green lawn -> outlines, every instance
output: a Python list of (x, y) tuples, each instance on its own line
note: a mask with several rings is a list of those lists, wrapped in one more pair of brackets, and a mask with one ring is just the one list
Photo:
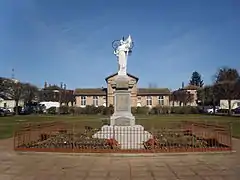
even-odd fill
[[(61, 121), (73, 123), (76, 122), (86, 125), (93, 127), (100, 127), (104, 119), (109, 118), (106, 116), (102, 116), (98, 115), (94, 116), (87, 115), (77, 116), (57, 116), (59, 115), (54, 116), (48, 115), (49, 116), (43, 115), (33, 115), (29, 116), (20, 116), (4, 117), (0, 117), (0, 139), (12, 137), (15, 129), (20, 124), (29, 122), (33, 123), (34, 122), (40, 122)], [(231, 122), (232, 124), (233, 136), (240, 137), (240, 117), (215, 116), (203, 115), (164, 115), (160, 116), (136, 116), (136, 124), (141, 124), (147, 129), (157, 129), (164, 125), (162, 123), (171, 123), (183, 121), (201, 121), (211, 123), (220, 124), (226, 122)]]

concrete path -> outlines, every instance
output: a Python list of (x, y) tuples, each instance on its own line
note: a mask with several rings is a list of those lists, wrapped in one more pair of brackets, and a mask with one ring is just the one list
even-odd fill
[(12, 150), (12, 140), (4, 140), (0, 142), (0, 180), (76, 180), (147, 180), (174, 180), (178, 179), (189, 180), (237, 180), (240, 176), (240, 140), (233, 140), (237, 152), (229, 154), (216, 154), (198, 155), (194, 154), (184, 155), (160, 155), (156, 157), (133, 157), (95, 156), (69, 155), (45, 153), (17, 153)]

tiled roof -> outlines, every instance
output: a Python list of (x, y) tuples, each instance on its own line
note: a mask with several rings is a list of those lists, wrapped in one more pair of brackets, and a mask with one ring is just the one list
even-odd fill
[(0, 94), (0, 98), (2, 98), (4, 100), (12, 100), (12, 98), (11, 98), (6, 95), (2, 94)]
[(187, 85), (189, 86), (185, 86), (185, 87), (181, 89), (188, 90), (197, 90), (201, 88), (199, 86), (191, 85)]
[[(170, 94), (170, 90), (167, 88), (139, 88), (137, 92), (138, 95), (168, 95)], [(105, 88), (80, 88), (75, 90), (74, 95), (106, 95), (106, 93), (107, 89)]]
[(159, 95), (157, 94), (161, 95), (159, 94), (164, 95), (162, 94), (166, 95), (170, 94), (170, 90), (167, 88), (139, 88), (137, 94), (140, 95)]
[(56, 85), (54, 85), (47, 87), (43, 88), (43, 90), (60, 90), (61, 88), (60, 87)]
[[(133, 78), (136, 79), (137, 82), (139, 80), (139, 78), (128, 73), (127, 74), (128, 76)], [(113, 74), (105, 78), (106, 82), (109, 78), (116, 76), (118, 74), (116, 73), (114, 74)]]
[(79, 88), (74, 91), (74, 95), (106, 95), (106, 88)]

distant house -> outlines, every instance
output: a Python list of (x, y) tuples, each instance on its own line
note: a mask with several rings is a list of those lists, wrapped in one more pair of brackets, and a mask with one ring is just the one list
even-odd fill
[[(13, 110), (16, 105), (16, 104), (15, 100), (14, 100), (7, 96), (2, 94), (0, 94), (0, 107), (8, 108), (9, 109)], [(24, 104), (23, 100), (20, 100), (18, 104), (19, 106), (23, 106)]]
[[(193, 95), (193, 99), (192, 102), (189, 102), (185, 105), (190, 106), (195, 106), (199, 105), (197, 103), (198, 96), (197, 98), (197, 91), (200, 87), (193, 85), (190, 85), (186, 86), (182, 88), (178, 89), (184, 91), (185, 91)], [(170, 106), (180, 106), (181, 103), (178, 101), (176, 101), (170, 100)]]
[(43, 103), (47, 103), (50, 104), (55, 103), (60, 103), (61, 100), (61, 105), (66, 105), (70, 106), (74, 105), (75, 101), (73, 93), (75, 91), (66, 89), (66, 87), (60, 87), (56, 85), (49, 85), (45, 82), (44, 88), (43, 88), (39, 90), (40, 94), (39, 101)]

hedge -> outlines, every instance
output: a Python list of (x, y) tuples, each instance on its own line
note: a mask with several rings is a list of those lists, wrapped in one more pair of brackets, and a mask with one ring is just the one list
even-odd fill
[[(168, 114), (172, 113), (173, 114), (198, 114), (200, 113), (200, 109), (198, 107), (184, 106), (175, 107), (163, 106), (159, 106), (151, 108), (145, 106), (143, 107), (132, 107), (131, 110), (133, 114), (146, 115), (153, 115)], [(87, 114), (92, 115), (96, 114), (103, 115), (110, 115), (114, 113), (114, 107), (111, 105), (108, 107), (101, 106), (97, 107), (93, 106), (79, 107), (75, 107), (61, 106), (59, 109), (60, 114), (71, 114), (76, 115)], [(53, 108), (48, 109), (48, 113), (52, 114), (56, 114), (56, 108), (51, 107)]]

